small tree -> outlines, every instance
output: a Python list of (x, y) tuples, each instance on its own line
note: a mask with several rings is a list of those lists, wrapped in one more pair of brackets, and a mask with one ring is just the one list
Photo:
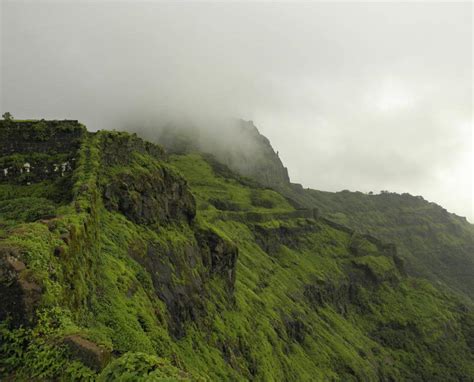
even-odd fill
[(5, 112), (2, 116), (4, 120), (9, 121), (13, 119), (13, 117), (10, 112)]

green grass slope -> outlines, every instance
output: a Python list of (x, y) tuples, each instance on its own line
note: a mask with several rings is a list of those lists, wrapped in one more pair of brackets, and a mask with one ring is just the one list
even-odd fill
[(237, 175), (208, 157), (197, 154), (167, 156), (160, 148), (125, 133), (102, 132), (84, 135), (74, 171), (66, 177), (30, 184), (0, 183), (0, 380), (195, 381), (203, 380), (256, 381), (450, 381), (474, 379), (474, 316), (470, 308), (450, 294), (439, 291), (426, 281), (406, 276), (395, 248), (370, 236), (355, 233), (317, 217), (312, 210), (296, 210), (282, 195)]
[[(203, 150), (213, 154), (220, 162), (225, 164), (238, 173), (249, 177), (261, 184), (269, 186), (291, 199), (294, 205), (307, 208), (318, 208), (321, 214), (332, 220), (363, 233), (368, 233), (387, 241), (395, 243), (410, 275), (426, 278), (441, 288), (447, 288), (472, 302), (474, 298), (474, 226), (463, 218), (447, 212), (444, 208), (415, 196), (385, 192), (378, 195), (370, 195), (359, 192), (328, 192), (306, 189), (300, 185), (290, 183), (287, 171), (268, 139), (259, 132), (252, 122), (241, 121), (225, 133), (231, 138), (215, 144), (215, 137), (207, 130), (200, 131), (200, 140), (196, 129), (170, 128), (161, 136), (166, 147), (175, 152), (181, 153), (196, 150)], [(199, 144), (200, 141), (210, 142), (208, 145)]]
[(443, 288), (447, 287), (474, 300), (474, 226), (459, 216), (449, 213), (443, 208), (422, 198), (406, 194), (399, 194), (386, 192), (374, 195), (345, 191), (334, 193), (306, 189), (303, 193), (302, 204), (319, 208), (322, 213), (332, 220), (356, 228), (359, 232), (369, 233), (388, 241), (396, 243), (400, 255), (404, 258), (408, 272), (413, 275), (427, 278), (436, 284), (441, 283)]

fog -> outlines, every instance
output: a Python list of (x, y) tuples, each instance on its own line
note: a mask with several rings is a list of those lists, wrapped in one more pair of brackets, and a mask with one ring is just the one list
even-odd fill
[(289, 170), (291, 180), (316, 189), (332, 191), (347, 189), (367, 192), (385, 190), (421, 195), (473, 221), (472, 46), (472, 3), (243, 3), (85, 2), (1, 1), (0, 112), (10, 111), (16, 118), (77, 118), (91, 129), (153, 129), (167, 123), (208, 127), (213, 134), (228, 137), (227, 119), (234, 118), (252, 119), (262, 133), (268, 137)]

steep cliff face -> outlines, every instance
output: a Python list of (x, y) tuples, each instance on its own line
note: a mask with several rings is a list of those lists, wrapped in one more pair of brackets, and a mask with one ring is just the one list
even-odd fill
[(239, 138), (231, 148), (223, 148), (216, 153), (216, 157), (233, 170), (247, 177), (257, 179), (262, 184), (266, 186), (280, 185), (289, 183), (288, 171), (281, 161), (278, 155), (273, 149), (268, 139), (262, 135), (252, 121), (248, 121), (239, 120), (236, 128)]
[[(104, 203), (106, 208), (112, 211), (118, 211), (137, 224), (150, 224), (185, 219), (187, 223), (192, 221), (195, 215), (195, 203), (184, 179), (177, 175), (175, 171), (169, 167), (161, 164), (166, 159), (164, 151), (159, 147), (138, 139), (130, 139), (128, 135), (117, 134), (113, 136), (104, 136), (101, 141), (100, 146), (102, 169), (100, 181), (103, 192)], [(146, 161), (147, 155), (155, 159), (154, 166)]]
[(250, 178), (257, 179), (261, 185), (273, 187), (289, 184), (288, 170), (283, 164), (267, 138), (260, 133), (252, 121), (236, 120), (216, 130), (170, 126), (162, 130), (158, 137), (154, 137), (171, 152), (179, 153), (200, 152), (209, 153), (215, 156), (218, 161), (237, 173)]
[(168, 158), (162, 149), (131, 134), (104, 131), (93, 134), (83, 132), (74, 155), (76, 163), (70, 174), (69, 198), (50, 197), (61, 193), (60, 176), (27, 183), (13, 181), (0, 184), (0, 380), (210, 380), (367, 381), (390, 380), (471, 380), (474, 375), (474, 316), (470, 306), (423, 280), (407, 277), (396, 246), (319, 215), (314, 209), (297, 209), (283, 195), (240, 176), (208, 156), (197, 154), (173, 155)]

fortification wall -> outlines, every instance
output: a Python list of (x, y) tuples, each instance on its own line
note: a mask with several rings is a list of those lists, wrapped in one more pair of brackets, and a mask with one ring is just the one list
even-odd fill
[(29, 184), (59, 177), (63, 177), (71, 173), (75, 166), (76, 156), (82, 139), (86, 133), (86, 129), (76, 121), (5, 121), (0, 121), (0, 183)]

